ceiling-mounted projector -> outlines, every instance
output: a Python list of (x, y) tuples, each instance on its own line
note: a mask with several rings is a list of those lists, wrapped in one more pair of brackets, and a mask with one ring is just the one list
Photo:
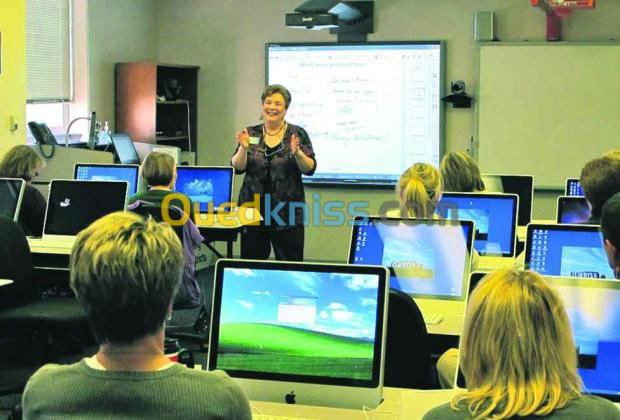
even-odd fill
[[(368, 10), (372, 19), (372, 1), (350, 1), (328, 0), (307, 0), (295, 9), (295, 13), (287, 13), (285, 16), (285, 23), (287, 27), (318, 30), (329, 28), (340, 28), (346, 25), (356, 24), (362, 20), (369, 17)], [(364, 30), (363, 32), (367, 33), (372, 31)]]

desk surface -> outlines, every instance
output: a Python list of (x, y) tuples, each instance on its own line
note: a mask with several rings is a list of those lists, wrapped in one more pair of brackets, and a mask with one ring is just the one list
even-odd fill
[(384, 402), (373, 410), (358, 410), (283, 404), (255, 401), (251, 402), (253, 414), (260, 414), (275, 415), (294, 417), (301, 417), (322, 420), (344, 419), (349, 420), (388, 420), (405, 419), (409, 420), (420, 419), (432, 408), (449, 401), (456, 394), (457, 390), (415, 390), (392, 388), (384, 388)]

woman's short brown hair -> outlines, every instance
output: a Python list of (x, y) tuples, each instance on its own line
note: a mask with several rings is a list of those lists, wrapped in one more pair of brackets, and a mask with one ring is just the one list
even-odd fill
[(0, 177), (19, 178), (23, 179), (27, 182), (32, 181), (36, 174), (36, 171), (44, 166), (44, 161), (31, 147), (24, 145), (18, 145), (10, 149), (5, 155), (0, 164)]
[(156, 152), (151, 152), (145, 159), (142, 165), (142, 175), (144, 179), (149, 186), (166, 186), (170, 185), (174, 178), (175, 164), (174, 158), (166, 153)]
[(468, 192), (485, 191), (485, 185), (482, 179), (478, 165), (470, 155), (464, 152), (450, 152), (443, 157), (440, 166), (440, 170), (444, 185), (445, 192)]
[(261, 103), (264, 103), (267, 97), (271, 96), (277, 93), (281, 94), (283, 96), (285, 103), (285, 108), (288, 109), (290, 105), (292, 97), (288, 89), (282, 85), (274, 84), (275, 85), (270, 85), (266, 87), (261, 96)]
[(70, 286), (85, 309), (95, 337), (100, 343), (107, 342), (127, 343), (157, 332), (163, 325), (181, 280), (184, 258), (180, 240), (171, 227), (163, 223), (158, 223), (151, 218), (145, 219), (137, 214), (126, 212), (115, 212), (96, 221), (78, 234), (70, 259)]

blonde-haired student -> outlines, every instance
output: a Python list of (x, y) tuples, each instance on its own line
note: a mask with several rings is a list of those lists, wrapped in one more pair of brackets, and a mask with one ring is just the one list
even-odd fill
[(171, 361), (164, 355), (164, 333), (166, 320), (170, 315), (175, 294), (181, 281), (184, 257), (180, 241), (171, 226), (127, 212), (116, 212), (99, 219), (78, 234), (70, 259), (70, 285), (85, 310), (99, 347), (95, 355), (69, 365), (48, 364), (39, 369), (28, 381), (22, 399), (23, 419), (104, 419), (121, 418), (176, 419), (251, 419), (250, 405), (242, 389), (223, 371), (208, 372), (192, 369)]
[(467, 385), (466, 391), (454, 397), (452, 401), (431, 410), (424, 416), (424, 420), (449, 419), (525, 418), (566, 419), (620, 419), (620, 411), (610, 402), (599, 397), (582, 395), (581, 390), (582, 384), (577, 372), (577, 355), (570, 324), (565, 308), (559, 296), (544, 280), (541, 276), (533, 272), (504, 269), (489, 274), (478, 285), (470, 298), (461, 345), (460, 356), (461, 366)]
[(479, 167), (473, 158), (467, 152), (448, 152), (442, 159), (440, 165), (440, 170), (444, 185), (444, 191), (449, 192), (481, 192), (485, 190), (485, 185), (482, 179)]
[(399, 201), (399, 210), (389, 210), (386, 215), (394, 217), (436, 218), (435, 211), (438, 202), (441, 198), (443, 189), (443, 185), (440, 173), (436, 167), (426, 163), (416, 163), (402, 173), (396, 187), (397, 196)]

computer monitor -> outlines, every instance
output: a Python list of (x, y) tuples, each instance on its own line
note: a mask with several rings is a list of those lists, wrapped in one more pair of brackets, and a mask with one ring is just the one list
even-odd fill
[(129, 184), (129, 195), (137, 194), (139, 178), (139, 165), (105, 164), (95, 164), (77, 163), (74, 168), (74, 179), (79, 180), (112, 181), (127, 181)]
[(482, 177), (485, 184), (486, 191), (493, 192), (517, 194), (519, 197), (518, 222), (518, 226), (526, 226), (531, 220), (533, 197), (533, 187), (534, 181), (532, 175), (508, 175), (484, 174)]
[[(217, 212), (223, 203), (230, 203), (232, 199), (233, 177), (234, 171), (232, 167), (185, 166), (178, 166), (175, 190), (186, 195), (191, 199), (193, 203), (199, 203), (201, 213), (206, 213), (211, 205), (213, 206), (213, 212)], [(225, 210), (230, 210), (227, 205)]]
[(584, 193), (582, 187), (581, 187), (579, 178), (567, 178), (566, 180), (565, 191), (565, 195), (568, 196), (584, 196)]
[(216, 264), (212, 319), (209, 349), (209, 369), (223, 369), (243, 387), (250, 399), (274, 402), (349, 408), (375, 407), (382, 401), (383, 372), (389, 273), (384, 267), (220, 259)]
[(557, 223), (570, 224), (578, 224), (587, 222), (591, 216), (591, 211), (585, 197), (577, 196), (558, 196), (556, 219)]
[(610, 268), (603, 245), (602, 235), (597, 226), (589, 225), (571, 225), (529, 224), (527, 230), (525, 266), (545, 276), (557, 276), (587, 278), (601, 278), (611, 279), (615, 278), (613, 270)]
[(351, 236), (348, 260), (349, 264), (359, 264), (382, 265), (390, 269), (390, 287), (397, 289), (416, 297), (435, 299), (465, 301), (467, 284), (470, 266), (474, 226), (474, 222), (461, 220), (415, 219), (389, 218), (372, 216), (355, 218)]
[(95, 181), (73, 180), (51, 180), (43, 232), (43, 237), (63, 236), (61, 237), (74, 236), (96, 220), (112, 212), (124, 210), (126, 206), (128, 186), (128, 181)]
[(21, 204), (25, 189), (25, 182), (23, 179), (9, 178), (0, 178), (0, 215), (13, 220), (16, 221), (18, 220)]
[(444, 193), (437, 207), (438, 214), (444, 218), (449, 219), (470, 220), (475, 222), (474, 248), (482, 256), (514, 257), (516, 245), (516, 232), (518, 205), (518, 196), (514, 194), (459, 193)]
[(618, 360), (620, 360), (620, 282), (607, 280), (600, 280), (569, 278), (548, 278), (549, 283), (556, 289), (563, 301), (570, 320), (578, 356), (578, 372), (583, 382), (583, 392), (589, 394), (596, 394), (614, 401), (620, 401), (620, 376), (618, 372)]
[(128, 134), (122, 133), (115, 133), (110, 135), (118, 161), (122, 164), (139, 164), (140, 160), (137, 152), (132, 140)]

